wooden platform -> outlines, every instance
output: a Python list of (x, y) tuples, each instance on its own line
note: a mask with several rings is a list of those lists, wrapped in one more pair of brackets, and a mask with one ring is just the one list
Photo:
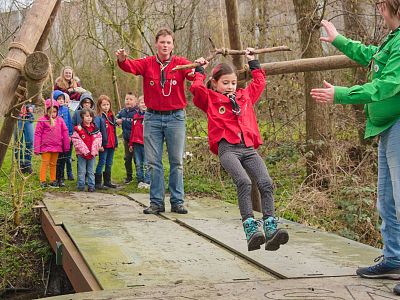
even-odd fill
[[(238, 210), (236, 206), (213, 199), (197, 199), (186, 202), (190, 214), (182, 215), (169, 212), (169, 208), (159, 216), (142, 214), (143, 205), (148, 205), (148, 194), (132, 194), (128, 197), (96, 193), (52, 193), (45, 196), (45, 212), (56, 230), (65, 232), (81, 261), (77, 267), (72, 268), (68, 259), (64, 263), (64, 268), (70, 268), (70, 274), (76, 276), (76, 268), (83, 270), (92, 276), (92, 289), (89, 284), (78, 287), (76, 291), (105, 290), (90, 293), (55, 297), (54, 299), (109, 299), (207, 299), (219, 297), (223, 299), (243, 299), (245, 295), (268, 299), (396, 299), (391, 292), (393, 281), (363, 280), (354, 276), (357, 266), (371, 264), (376, 256), (380, 255), (380, 250), (345, 239), (332, 234), (317, 231), (292, 222), (281, 220), (289, 232), (290, 238), (289, 243), (276, 252), (261, 250), (248, 252)], [(49, 240), (54, 245), (58, 234), (52, 233)], [(63, 260), (69, 257), (64, 255)]]

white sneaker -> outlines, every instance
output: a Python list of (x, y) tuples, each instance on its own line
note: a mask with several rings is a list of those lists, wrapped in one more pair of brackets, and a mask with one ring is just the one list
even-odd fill
[(146, 184), (143, 182), (139, 182), (137, 188), (138, 186), (138, 189), (146, 188), (143, 186)]
[(146, 183), (143, 183), (143, 188), (146, 189), (150, 189), (150, 184)]

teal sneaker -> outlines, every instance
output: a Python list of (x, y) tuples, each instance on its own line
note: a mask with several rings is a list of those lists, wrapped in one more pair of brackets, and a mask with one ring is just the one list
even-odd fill
[(247, 241), (248, 249), (248, 251), (252, 251), (255, 250), (260, 249), (260, 246), (265, 243), (265, 238), (263, 233), (259, 229), (259, 223), (253, 218), (247, 218), (243, 223), (244, 233), (245, 231)]
[(281, 244), (282, 245), (288, 243), (289, 237), (288, 233), (286, 230), (277, 228), (277, 223), (276, 218), (275, 218), (271, 216), (264, 220), (263, 228), (264, 230), (266, 242), (265, 243), (265, 250), (271, 251), (275, 251), (279, 249)]

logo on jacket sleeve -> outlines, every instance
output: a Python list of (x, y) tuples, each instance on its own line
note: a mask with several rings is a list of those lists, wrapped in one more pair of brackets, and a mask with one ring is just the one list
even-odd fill
[(224, 106), (220, 106), (219, 108), (219, 112), (220, 114), (224, 114), (226, 111), (225, 107)]

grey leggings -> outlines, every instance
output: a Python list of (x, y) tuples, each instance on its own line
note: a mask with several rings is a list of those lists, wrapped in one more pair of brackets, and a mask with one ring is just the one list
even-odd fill
[(253, 147), (248, 147), (244, 144), (230, 144), (224, 139), (219, 142), (218, 153), (221, 164), (225, 170), (229, 173), (237, 187), (239, 207), (242, 218), (243, 221), (250, 217), (254, 217), (251, 198), (252, 178), (257, 185), (261, 195), (261, 201), (263, 217), (274, 216), (273, 183), (263, 160)]

